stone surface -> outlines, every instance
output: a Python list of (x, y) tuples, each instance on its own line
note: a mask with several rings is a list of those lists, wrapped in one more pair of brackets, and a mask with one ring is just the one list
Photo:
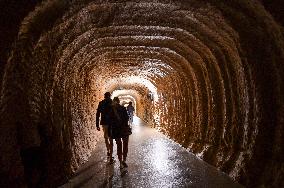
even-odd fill
[(148, 188), (185, 187), (208, 188), (241, 188), (244, 187), (234, 182), (225, 174), (219, 171), (215, 168), (199, 159), (194, 155), (178, 144), (169, 139), (156, 130), (145, 126), (144, 125), (139, 118), (134, 118), (133, 133), (130, 137), (129, 144), (129, 150), (127, 162), (129, 168), (120, 169), (118, 160), (116, 154), (116, 144), (114, 144), (114, 155), (116, 162), (110, 165), (107, 159), (105, 146), (102, 135), (95, 150), (89, 160), (76, 171), (74, 176), (67, 183), (59, 187), (61, 188), (67, 188), (80, 187), (84, 188), (105, 187), (139, 187)]
[[(67, 180), (89, 157), (97, 144), (98, 134), (95, 130), (95, 114), (98, 103), (103, 97), (104, 92), (109, 91), (120, 97), (135, 101), (138, 116), (207, 162), (221, 169), (235, 180), (249, 187), (265, 186), (270, 187), (283, 187), (284, 107), (283, 91), (284, 87), (283, 70), (284, 50), (283, 29), (264, 8), (258, 1), (236, 0), (228, 1), (202, 0), (175, 0), (171, 1), (159, 0), (121, 0), (117, 1), (111, 0), (76, 0), (72, 1), (46, 0), (41, 3), (23, 19), (8, 58), (2, 84), (0, 110), (0, 150), (1, 180), (7, 186), (23, 178), (20, 152), (28, 146), (18, 138), (19, 132), (36, 139), (36, 128), (41, 127), (41, 146), (46, 166), (46, 183), (53, 187)], [(17, 128), (19, 123), (28, 130), (23, 132)]]

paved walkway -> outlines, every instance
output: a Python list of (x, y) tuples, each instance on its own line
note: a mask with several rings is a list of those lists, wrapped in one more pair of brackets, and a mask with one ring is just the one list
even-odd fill
[(63, 188), (75, 188), (79, 187), (86, 188), (120, 187), (139, 188), (161, 188), (184, 187), (209, 188), (238, 188), (243, 187), (234, 182), (226, 175), (215, 168), (199, 159), (178, 144), (169, 139), (154, 129), (143, 126), (139, 118), (134, 118), (133, 133), (130, 137), (127, 163), (129, 167), (120, 171), (119, 162), (116, 155), (116, 145), (114, 141), (114, 155), (116, 162), (112, 165), (107, 163), (106, 151), (104, 143), (101, 137), (97, 147), (89, 161), (78, 170), (73, 178), (66, 184), (60, 187)]

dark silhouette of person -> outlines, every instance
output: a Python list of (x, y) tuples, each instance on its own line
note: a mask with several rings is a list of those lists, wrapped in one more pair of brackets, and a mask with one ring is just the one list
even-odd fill
[(42, 176), (43, 172), (43, 166), (42, 157), (43, 159), (41, 148), (41, 140), (38, 128), (36, 125), (33, 125), (22, 122), (16, 122), (17, 130), (17, 137), (18, 143), (20, 147), (20, 154), (23, 166), (24, 166), (24, 171), (25, 181), (28, 187), (31, 188), (40, 187), (42, 182), (41, 181)]
[(97, 109), (96, 116), (96, 126), (98, 131), (100, 131), (100, 128), (99, 124), (102, 125), (103, 130), (104, 134), (105, 143), (107, 150), (107, 156), (110, 157), (110, 161), (112, 164), (113, 160), (113, 156), (112, 158), (113, 150), (113, 138), (112, 140), (109, 136), (109, 127), (111, 122), (112, 106), (112, 101), (110, 92), (106, 92), (104, 95), (104, 100), (100, 101)]
[(129, 117), (128, 116), (126, 108), (121, 105), (118, 97), (113, 98), (113, 121), (111, 122), (110, 133), (110, 137), (116, 141), (117, 147), (117, 152), (118, 158), (120, 162), (120, 168), (129, 167), (126, 163), (127, 156), (128, 152), (128, 147), (129, 135), (131, 134), (131, 130), (128, 124)]
[(129, 105), (127, 107), (127, 111), (129, 118), (129, 122), (131, 126), (133, 122), (133, 118), (135, 110), (132, 104), (132, 102), (129, 102)]

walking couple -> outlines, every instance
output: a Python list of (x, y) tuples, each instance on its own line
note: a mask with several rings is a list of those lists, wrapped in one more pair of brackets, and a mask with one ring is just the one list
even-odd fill
[(100, 101), (97, 109), (96, 118), (96, 126), (98, 131), (100, 131), (99, 121), (103, 129), (105, 142), (107, 150), (107, 155), (109, 158), (109, 162), (112, 163), (114, 162), (114, 158), (112, 157), (113, 151), (113, 139), (115, 139), (117, 146), (117, 152), (118, 158), (120, 162), (120, 168), (128, 167), (126, 161), (128, 150), (128, 146), (129, 136), (131, 133), (131, 129), (128, 123), (129, 119), (126, 108), (121, 105), (118, 97), (114, 97), (112, 101), (110, 92), (106, 92), (104, 95), (104, 100)]

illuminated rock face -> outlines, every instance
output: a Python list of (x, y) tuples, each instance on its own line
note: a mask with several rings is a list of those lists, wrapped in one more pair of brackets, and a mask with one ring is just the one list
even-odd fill
[[(138, 116), (209, 163), (216, 166), (244, 185), (251, 187), (263, 184), (279, 187), (283, 173), (283, 111), (283, 73), (284, 47), (281, 29), (259, 3), (244, 0), (226, 1), (185, 1), (181, 0), (171, 1), (150, 0), (132, 1), (91, 1), (85, 0), (69, 2), (55, 0), (44, 2), (26, 17), (21, 25), (17, 41), (6, 66), (1, 97), (1, 173), (5, 176), (21, 168), (16, 124), (20, 122), (31, 131), (38, 125), (44, 128), (43, 134), (47, 140), (44, 152), (47, 157), (47, 178), (51, 184), (58, 185), (71, 175), (78, 166), (86, 161), (95, 147), (98, 133), (95, 129), (95, 114), (98, 103), (103, 97), (104, 92), (110, 91), (124, 99), (135, 101)], [(34, 135), (32, 131), (26, 133)]]

